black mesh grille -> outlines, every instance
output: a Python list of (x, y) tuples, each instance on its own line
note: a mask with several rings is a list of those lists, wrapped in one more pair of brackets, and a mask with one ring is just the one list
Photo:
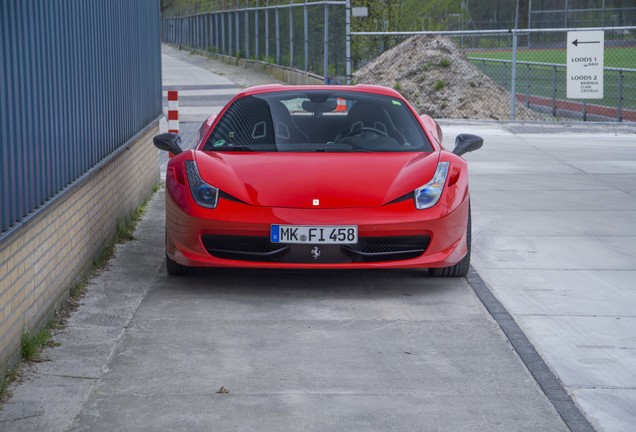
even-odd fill
[(202, 235), (202, 241), (204, 246), (208, 252), (212, 255), (220, 258), (260, 262), (277, 261), (277, 257), (285, 252), (290, 248), (286, 245), (276, 244), (271, 243), (268, 237), (236, 236), (212, 235)]
[[(257, 262), (322, 262), (313, 259), (305, 249), (313, 245), (291, 245), (271, 243), (268, 237), (210, 235), (203, 235), (202, 239), (204, 247), (213, 256), (221, 258)], [(403, 260), (416, 258), (423, 254), (428, 246), (430, 240), (428, 236), (408, 237), (374, 237), (360, 238), (358, 244), (352, 245), (325, 245), (319, 247), (324, 251), (330, 251), (331, 262), (378, 262)]]
[(428, 246), (430, 239), (428, 236), (417, 236), (415, 237), (378, 237), (362, 238), (357, 245), (349, 245), (345, 247), (346, 251), (356, 256), (356, 262), (374, 262), (400, 260), (410, 259), (415, 258), (423, 254)]

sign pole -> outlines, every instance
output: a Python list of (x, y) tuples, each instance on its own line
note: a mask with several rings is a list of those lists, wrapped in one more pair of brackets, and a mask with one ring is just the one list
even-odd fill
[(517, 0), (516, 5), (515, 20), (513, 36), (513, 49), (511, 85), (511, 92), (512, 96), (511, 103), (511, 120), (516, 120), (516, 83), (517, 61), (518, 35), (518, 27), (519, 5), (519, 0)]

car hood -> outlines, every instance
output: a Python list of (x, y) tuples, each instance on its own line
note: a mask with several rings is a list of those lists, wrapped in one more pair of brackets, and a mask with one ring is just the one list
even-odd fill
[(276, 152), (268, 153), (231, 153), (195, 151), (196, 162), (202, 179), (227, 194), (248, 204), (270, 207), (305, 208), (344, 208), (381, 206), (399, 198), (425, 184), (433, 177), (440, 153), (300, 153)]

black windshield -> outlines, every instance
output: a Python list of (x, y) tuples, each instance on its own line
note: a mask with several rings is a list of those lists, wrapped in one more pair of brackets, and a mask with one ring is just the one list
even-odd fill
[(349, 91), (308, 90), (304, 91), (284, 91), (241, 97), (230, 105), (205, 143), (203, 150), (214, 151), (284, 151), (301, 152), (322, 151), (347, 152), (397, 152), (406, 151), (431, 152), (432, 148), (417, 119), (404, 103), (394, 97)]

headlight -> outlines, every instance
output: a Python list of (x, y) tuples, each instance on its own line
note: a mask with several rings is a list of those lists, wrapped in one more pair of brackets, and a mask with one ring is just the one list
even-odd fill
[(414, 193), (416, 209), (426, 209), (435, 205), (439, 200), (443, 191), (449, 169), (449, 162), (440, 162), (437, 167), (436, 171), (432, 180), (428, 183), (420, 188), (416, 189)]
[(191, 193), (194, 200), (203, 207), (215, 209), (218, 201), (219, 189), (208, 184), (203, 181), (200, 176), (195, 161), (190, 160), (185, 162), (186, 172)]

